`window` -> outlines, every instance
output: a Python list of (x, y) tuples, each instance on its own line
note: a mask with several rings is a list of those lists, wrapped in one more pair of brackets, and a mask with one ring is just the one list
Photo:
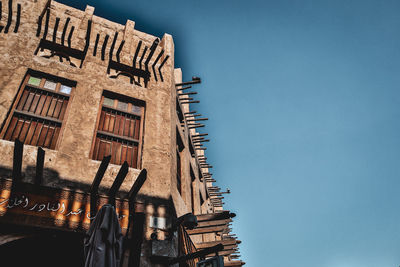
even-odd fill
[(6, 120), (3, 124), (1, 135), (2, 139), (13, 141), (18, 139), (25, 144), (53, 149), (55, 149), (65, 115), (72, 90), (76, 86), (76, 82), (70, 81), (59, 77), (30, 70), (26, 76), (17, 95), (17, 97)]
[(142, 142), (144, 107), (144, 102), (124, 96), (105, 91), (102, 96), (100, 117), (98, 122), (92, 155), (92, 159), (97, 160), (102, 160), (104, 156), (111, 155), (111, 163), (121, 165), (126, 161), (130, 167), (137, 168), (140, 164), (140, 154)]

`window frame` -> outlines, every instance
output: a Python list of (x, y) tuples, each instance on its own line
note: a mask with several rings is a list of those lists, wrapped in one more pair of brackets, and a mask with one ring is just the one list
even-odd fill
[[(97, 116), (96, 122), (93, 134), (93, 138), (91, 147), (89, 155), (89, 158), (96, 161), (102, 161), (94, 158), (95, 154), (95, 150), (96, 140), (98, 133), (101, 135), (105, 135), (111, 138), (118, 138), (139, 143), (138, 144), (137, 155), (137, 160), (136, 167), (128, 166), (131, 168), (141, 169), (142, 165), (143, 140), (144, 130), (144, 125), (146, 105), (145, 101), (124, 95), (116, 93), (112, 91), (107, 90), (103, 90), (101, 96)], [(139, 131), (139, 135), (138, 139), (131, 138), (124, 136), (116, 135), (109, 132), (99, 131), (99, 127), (101, 115), (103, 108), (113, 110), (111, 111), (125, 113), (130, 115), (140, 117)], [(118, 109), (118, 102), (124, 102), (128, 104), (128, 110), (132, 110), (133, 105), (140, 107), (140, 113)], [(113, 98), (114, 103), (112, 107), (104, 104), (104, 98)], [(119, 165), (123, 164), (117, 164), (110, 162), (112, 164)]]
[[(77, 83), (78, 82), (61, 77), (39, 71), (28, 69), (21, 82), (17, 92), (2, 124), (0, 130), (0, 139), (11, 141), (5, 138), (6, 134), (15, 113), (19, 114), (19, 116), (25, 116), (31, 118), (31, 122), (37, 120), (37, 121), (42, 120), (51, 123), (57, 123), (61, 124), (57, 139), (53, 148), (51, 148), (52, 140), (49, 147), (41, 146), (36, 143), (36, 145), (28, 144), (33, 146), (42, 147), (53, 150), (58, 150), (60, 141), (62, 138), (65, 127), (65, 122), (67, 121), (70, 107), (70, 103), (73, 99)], [(48, 94), (66, 98), (68, 102), (65, 109), (64, 114), (61, 120), (58, 118), (54, 118), (51, 116), (44, 116), (40, 114), (39, 115), (34, 112), (19, 110), (17, 109), (20, 101), (25, 91), (30, 91), (25, 89), (28, 86), (35, 90), (41, 91), (41, 96), (44, 95), (43, 92)], [(56, 86), (55, 90), (48, 89), (44, 87), (46, 81), (56, 82)], [(28, 83), (30, 78), (31, 77), (41, 79), (38, 86)], [(61, 85), (65, 85), (71, 88), (70, 94), (60, 92)], [(36, 109), (39, 104), (41, 97), (37, 100)], [(23, 141), (27, 138), (28, 132), (27, 132)], [(43, 105), (45, 105), (46, 101), (45, 99)], [(34, 97), (33, 99), (30, 101), (34, 101)], [(26, 102), (23, 105), (24, 108)], [(51, 105), (50, 101), (49, 108)], [(61, 114), (62, 110), (59, 111)]]

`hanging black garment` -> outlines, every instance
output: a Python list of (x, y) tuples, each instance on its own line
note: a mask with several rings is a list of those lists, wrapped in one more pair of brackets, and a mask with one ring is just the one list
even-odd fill
[(123, 238), (117, 215), (115, 209), (112, 205), (106, 204), (100, 209), (90, 227), (85, 238), (84, 243), (85, 267), (119, 267), (122, 254), (122, 242)]

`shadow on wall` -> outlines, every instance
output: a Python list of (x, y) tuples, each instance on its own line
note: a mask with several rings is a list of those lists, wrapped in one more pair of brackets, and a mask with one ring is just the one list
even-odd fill
[[(22, 174), (23, 189), (18, 191), (20, 193), (29, 192), (35, 195), (46, 195), (50, 197), (45, 201), (50, 201), (50, 204), (57, 201), (56, 195), (60, 195), (60, 190), (68, 189), (73, 192), (66, 197), (64, 192), (62, 199), (66, 198), (70, 200), (64, 208), (68, 211), (76, 211), (73, 205), (77, 202), (86, 203), (90, 203), (90, 196), (89, 194), (91, 185), (72, 181), (62, 178), (57, 171), (49, 168), (44, 168), (43, 173), (43, 179), (42, 183), (43, 187), (34, 187), (34, 179), (36, 172), (36, 166), (27, 166)], [(168, 227), (171, 222), (171, 218), (176, 218), (176, 212), (171, 196), (169, 199), (165, 199), (142, 194), (139, 193), (135, 199), (136, 210), (146, 214), (148, 218), (146, 222), (156, 235), (167, 238), (164, 234), (164, 228)], [(121, 190), (119, 190), (116, 197), (121, 200), (116, 202), (116, 208), (120, 210), (129, 209), (127, 198), (129, 192)], [(107, 195), (110, 188), (102, 186), (100, 186), (98, 191), (101, 199), (98, 203), (99, 209), (107, 200)], [(0, 165), (0, 179), (11, 179), (12, 175), (12, 169)], [(89, 222), (85, 216), (86, 209), (81, 215), (80, 223), (84, 221)], [(163, 225), (157, 225), (157, 222), (160, 223), (160, 217)], [(84, 209), (85, 204), (80, 207)], [(82, 228), (81, 224), (78, 228)]]
[[(57, 171), (47, 168), (43, 169), (43, 186), (37, 186), (33, 184), (36, 171), (35, 166), (27, 166), (22, 174), (22, 183), (18, 185), (16, 191), (8, 195), (9, 201), (0, 205), (0, 237), (7, 235), (22, 235), (26, 237), (0, 244), (0, 258), (9, 260), (11, 266), (37, 266), (82, 266), (82, 238), (90, 223), (86, 216), (88, 211), (87, 205), (90, 201), (90, 185), (71, 181), (61, 178)], [(133, 248), (133, 257), (128, 259), (137, 263), (149, 260), (145, 257), (151, 255), (151, 242), (143, 242), (151, 238), (161, 240), (167, 239), (173, 241), (176, 237), (167, 230), (170, 226), (172, 218), (176, 218), (176, 212), (171, 198), (167, 199), (138, 194), (135, 203), (135, 213), (130, 213), (125, 222), (126, 232), (130, 233), (130, 237), (125, 240), (128, 247)], [(0, 165), (0, 189), (11, 190), (12, 169)], [(119, 211), (130, 207), (126, 198), (128, 192), (120, 191), (117, 196), (124, 201), (116, 201), (116, 207)], [(109, 188), (101, 187), (99, 191), (102, 201), (98, 202), (99, 208), (106, 199)], [(76, 203), (81, 203), (82, 214), (67, 216), (69, 212), (77, 212)], [(65, 210), (60, 211), (60, 206), (54, 206), (65, 201)], [(24, 208), (23, 196), (31, 198)], [(36, 228), (27, 234), (26, 229)], [(69, 233), (74, 234), (76, 237), (68, 237)], [(176, 251), (175, 247), (168, 247), (172, 251)], [(71, 192), (61, 190), (68, 188)], [(78, 248), (72, 252), (71, 247)], [(17, 257), (23, 253), (24, 257)], [(52, 211), (55, 207), (58, 211)], [(16, 202), (23, 203), (15, 205)], [(12, 208), (7, 207), (8, 203)]]
[[(59, 172), (53, 169), (49, 168), (43, 168), (43, 176), (42, 185), (60, 189), (79, 190), (86, 192), (90, 192), (90, 184), (83, 183), (77, 182), (62, 178), (59, 173)], [(32, 165), (28, 165), (22, 173), (22, 182), (34, 184), (34, 178), (36, 174), (36, 166)], [(5, 167), (0, 165), (0, 178), (4, 178), (11, 179), (12, 175), (12, 168)], [(98, 192), (105, 195), (108, 193), (109, 188), (100, 185)], [(129, 192), (121, 190), (117, 193), (117, 197), (123, 198)]]

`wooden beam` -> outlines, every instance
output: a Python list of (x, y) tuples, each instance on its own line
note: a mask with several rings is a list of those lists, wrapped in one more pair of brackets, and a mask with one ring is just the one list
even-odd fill
[(128, 194), (128, 198), (131, 204), (132, 203), (133, 203), (139, 191), (146, 180), (147, 178), (147, 171), (146, 169), (142, 169)]
[(232, 239), (229, 239), (225, 240), (213, 241), (209, 242), (195, 243), (196, 248), (203, 248), (210, 247), (216, 245), (220, 243), (224, 245), (225, 246), (237, 244), (239, 244), (242, 242), (239, 240)]
[[(133, 223), (131, 237), (127, 240), (128, 246), (126, 247), (130, 250), (128, 263), (128, 267), (139, 267), (140, 263), (141, 251), (142, 244), (144, 237), (144, 229), (146, 220), (146, 216), (144, 212), (134, 212), (134, 213), (131, 219), (132, 223)], [(128, 229), (127, 232), (128, 234), (130, 229)]]
[(219, 220), (224, 219), (232, 218), (236, 216), (236, 214), (232, 213), (231, 213), (228, 211), (224, 211), (219, 213), (208, 214), (196, 215), (198, 220), (198, 222), (203, 221)]
[(129, 166), (127, 162), (125, 160), (119, 171), (108, 193), (109, 199), (110, 204), (113, 204), (114, 206), (115, 201), (115, 197), (127, 174), (129, 170)]
[(226, 267), (230, 267), (239, 266), (245, 265), (245, 262), (239, 261), (227, 261), (229, 262), (224, 262), (224, 266)]
[(111, 155), (110, 155), (103, 158), (98, 170), (92, 183), (90, 190), (90, 214), (92, 218), (95, 216), (97, 208), (98, 188), (108, 166), (111, 159)]
[(221, 220), (205, 221), (198, 222), (197, 228), (213, 226), (223, 225), (227, 225), (228, 223), (232, 222), (232, 219), (225, 219)]
[(189, 235), (196, 234), (210, 233), (217, 232), (221, 232), (225, 230), (226, 230), (227, 226), (216, 226), (212, 227), (202, 228), (198, 228), (191, 230), (187, 230), (187, 231)]
[(228, 245), (224, 246), (224, 250), (234, 250), (238, 249), (238, 245), (236, 244), (232, 245)]
[(92, 192), (90, 193), (97, 193), (98, 189), (98, 188), (103, 177), (111, 159), (111, 155), (108, 155), (103, 158), (98, 170), (94, 179), (92, 183), (90, 191)]
[[(218, 255), (221, 256), (227, 256), (231, 254), (236, 252), (236, 250), (225, 250), (218, 252)], [(208, 256), (215, 256), (215, 253), (211, 253), (213, 254), (209, 254)]]
[(224, 248), (223, 245), (220, 244), (209, 248), (185, 255), (184, 255), (180, 257), (169, 260), (168, 264), (171, 265), (177, 263), (185, 262), (185, 261), (196, 258), (203, 257), (212, 253), (216, 253), (217, 251), (218, 255), (223, 248)]

